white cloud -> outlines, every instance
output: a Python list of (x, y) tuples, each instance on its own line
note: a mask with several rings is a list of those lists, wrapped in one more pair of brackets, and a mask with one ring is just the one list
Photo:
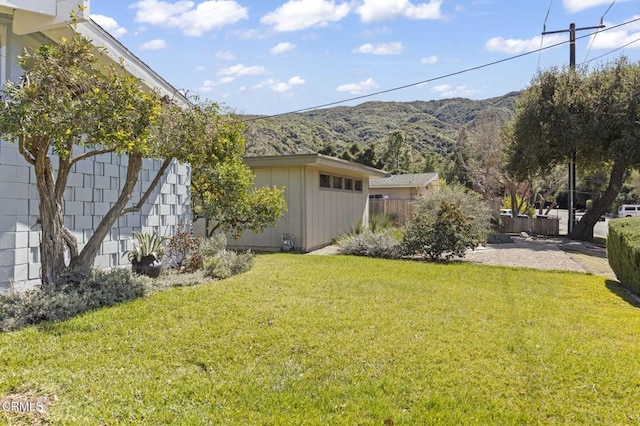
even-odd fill
[(403, 52), (404, 48), (401, 42), (393, 42), (391, 43), (382, 43), (375, 45), (369, 43), (362, 45), (358, 48), (353, 51), (359, 53), (381, 55), (389, 55), (400, 54)]
[(215, 57), (222, 60), (233, 60), (237, 57), (236, 56), (234, 53), (230, 52), (227, 52), (219, 51), (215, 53)]
[(257, 84), (252, 86), (253, 89), (261, 89), (265, 87), (272, 86), (278, 83), (280, 81), (273, 79), (267, 79), (269, 80), (265, 80)]
[(215, 87), (233, 82), (236, 79), (233, 77), (224, 77), (218, 80), (205, 80), (202, 85), (199, 89), (200, 92), (209, 92)]
[[(640, 42), (637, 41), (640, 36), (640, 23), (639, 21), (626, 25), (622, 28), (615, 30), (603, 32), (599, 32), (590, 38), (590, 44), (593, 49), (616, 49), (622, 46), (627, 46), (624, 48), (629, 49), (640, 48)], [(640, 15), (636, 15), (629, 20), (639, 19)], [(614, 25), (610, 23), (606, 23), (607, 28)]]
[(205, 66), (199, 65), (200, 66), (196, 66), (194, 70), (200, 72), (205, 70), (206, 69)]
[(301, 85), (305, 84), (305, 80), (298, 76), (293, 76), (295, 77), (290, 78), (289, 83), (291, 85)]
[(478, 91), (469, 88), (463, 85), (455, 86), (451, 86), (447, 84), (441, 85), (432, 87), (431, 90), (435, 92), (440, 96), (444, 98), (461, 97), (467, 97), (472, 95)]
[(279, 43), (275, 46), (270, 49), (270, 53), (273, 55), (277, 55), (285, 53), (292, 50), (296, 47), (295, 45), (289, 42), (281, 42), (283, 43)]
[(598, 6), (611, 4), (611, 0), (563, 0), (563, 5), (566, 11), (570, 13), (574, 13), (591, 8)]
[(137, 9), (136, 22), (181, 29), (185, 35), (194, 36), (200, 36), (207, 31), (237, 22), (248, 17), (247, 8), (241, 6), (234, 0), (215, 0), (203, 1), (194, 7), (194, 1), (179, 1), (172, 3), (160, 0), (141, 0), (131, 6)]
[(530, 39), (505, 39), (501, 37), (495, 37), (490, 39), (485, 43), (485, 47), (488, 51), (495, 52), (501, 52), (511, 54), (516, 54), (533, 51), (545, 47), (565, 41), (569, 38), (558, 35), (548, 35), (543, 38), (540, 36), (536, 36)]
[(262, 66), (246, 66), (242, 64), (237, 64), (230, 67), (218, 70), (218, 74), (220, 75), (243, 76), (264, 74), (266, 72), (266, 68)]
[(164, 40), (160, 39), (154, 39), (140, 45), (139, 48), (141, 50), (158, 50), (167, 47), (167, 43)]
[(280, 32), (301, 30), (312, 27), (325, 26), (332, 22), (336, 22), (346, 17), (350, 9), (349, 3), (340, 3), (336, 4), (334, 0), (289, 0), (289, 1), (261, 18), (261, 23), (273, 26), (275, 30)]
[(346, 84), (340, 86), (335, 90), (342, 92), (347, 92), (354, 95), (358, 95), (366, 93), (378, 87), (378, 84), (371, 78), (366, 80), (358, 83), (354, 83)]
[(115, 37), (118, 38), (122, 36), (127, 33), (127, 30), (119, 25), (116, 20), (110, 17), (102, 15), (96, 14), (92, 14), (91, 17), (97, 24), (108, 32)]
[(287, 81), (289, 82), (282, 82), (276, 79), (269, 79), (262, 82), (253, 86), (252, 88), (257, 89), (261, 89), (267, 87), (274, 91), (281, 93), (287, 92), (293, 88), (293, 86), (305, 84), (305, 80), (298, 76), (294, 76)]
[(391, 20), (399, 17), (403, 17), (409, 19), (439, 19), (442, 17), (440, 9), (444, 0), (431, 0), (427, 3), (423, 3), (415, 4), (408, 0), (364, 0), (363, 4), (355, 9), (360, 16), (363, 22), (369, 22), (387, 20)]
[(425, 64), (433, 64), (437, 63), (439, 59), (438, 56), (434, 55), (432, 55), (427, 57), (423, 57), (420, 59), (420, 63)]

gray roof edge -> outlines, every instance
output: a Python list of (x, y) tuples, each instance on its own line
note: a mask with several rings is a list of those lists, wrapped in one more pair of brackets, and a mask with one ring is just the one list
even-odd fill
[(425, 186), (439, 178), (438, 173), (423, 173), (419, 174), (414, 174), (396, 175), (371, 179), (369, 183), (370, 187), (381, 188), (408, 187), (421, 187)]
[[(191, 104), (188, 98), (134, 54), (114, 37), (93, 20), (89, 20), (76, 24), (76, 31), (81, 35), (89, 39), (94, 46), (104, 48), (107, 56), (115, 63), (119, 63), (124, 60), (123, 66), (126, 71), (140, 80), (146, 86), (152, 90), (159, 90), (161, 96), (166, 96), (182, 105), (187, 105)], [(68, 27), (46, 31), (57, 35), (66, 35), (70, 29)]]
[(381, 177), (386, 175), (386, 172), (365, 165), (321, 154), (314, 153), (312, 154), (290, 154), (270, 156), (245, 156), (244, 160), (247, 165), (255, 167), (295, 166), (325, 166), (345, 170), (349, 170), (363, 174), (372, 177)]

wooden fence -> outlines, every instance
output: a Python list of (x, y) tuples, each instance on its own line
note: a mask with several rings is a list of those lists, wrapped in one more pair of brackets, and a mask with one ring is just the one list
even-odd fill
[(532, 235), (559, 236), (559, 226), (560, 220), (557, 218), (538, 218), (518, 217), (500, 216), (502, 223), (502, 227), (501, 232), (509, 234), (524, 232)]
[[(509, 234), (517, 234), (523, 232), (533, 235), (555, 236), (559, 236), (560, 220), (557, 218), (537, 218), (500, 216), (502, 224), (500, 231)], [(413, 200), (385, 199), (369, 199), (369, 209), (370, 217), (377, 215), (389, 215), (393, 217), (395, 223), (400, 226), (404, 225), (411, 217), (413, 213)]]
[(413, 213), (413, 200), (389, 199), (369, 199), (369, 213), (370, 217), (377, 215), (389, 215), (393, 217), (396, 224), (400, 226), (404, 225), (411, 217)]

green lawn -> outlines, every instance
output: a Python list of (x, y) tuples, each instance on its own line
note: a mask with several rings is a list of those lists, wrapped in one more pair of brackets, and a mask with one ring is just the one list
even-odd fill
[[(254, 270), (227, 280), (157, 293), (145, 299), (93, 312), (66, 322), (0, 334), (0, 400), (8, 395), (47, 396), (52, 402), (44, 419), (56, 424), (230, 424), (259, 425), (407, 424), (640, 424), (640, 310), (604, 278), (590, 275), (463, 264), (431, 264), (337, 256), (310, 256), (278, 254), (258, 256)], [(29, 424), (37, 415), (17, 416), (0, 412), (0, 424), (9, 420)]]

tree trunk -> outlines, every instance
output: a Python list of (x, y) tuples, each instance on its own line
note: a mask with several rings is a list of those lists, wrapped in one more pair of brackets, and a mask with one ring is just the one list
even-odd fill
[(138, 154), (129, 154), (126, 179), (118, 199), (116, 202), (102, 219), (87, 243), (81, 251), (78, 256), (71, 259), (70, 266), (74, 266), (83, 269), (88, 270), (92, 267), (101, 245), (105, 237), (109, 233), (115, 222), (121, 215), (132, 196), (142, 165), (142, 155)]
[(58, 276), (63, 272), (66, 266), (64, 257), (65, 241), (63, 236), (64, 222), (62, 200), (55, 197), (55, 182), (52, 165), (46, 151), (40, 151), (35, 157), (35, 167), (36, 181), (39, 194), (39, 217), (41, 229), (40, 254), (41, 272), (41, 281), (43, 286), (53, 285)]
[(580, 221), (575, 225), (569, 237), (570, 239), (584, 241), (589, 241), (593, 239), (593, 229), (598, 220), (604, 214), (614, 201), (616, 197), (619, 193), (622, 187), (627, 166), (627, 162), (625, 158), (621, 156), (615, 160), (610, 175), (609, 183), (603, 195), (600, 199), (595, 201), (593, 207), (587, 211)]

